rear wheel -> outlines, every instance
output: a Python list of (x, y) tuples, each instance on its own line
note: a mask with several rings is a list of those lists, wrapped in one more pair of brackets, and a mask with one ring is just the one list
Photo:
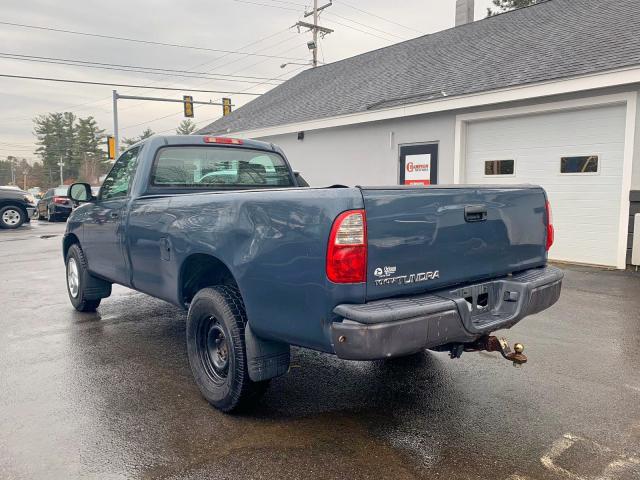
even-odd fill
[(83, 312), (94, 312), (100, 304), (101, 299), (90, 299), (86, 298), (86, 289), (90, 275), (87, 269), (86, 259), (82, 250), (77, 244), (70, 246), (66, 260), (66, 270), (67, 288), (70, 301), (76, 310)]
[(19, 227), (25, 222), (27, 217), (26, 212), (22, 208), (15, 206), (9, 205), (11, 206), (6, 206), (0, 209), (0, 227), (8, 229), (14, 229)]
[(248, 405), (259, 398), (266, 390), (270, 381), (252, 382), (248, 374), (244, 330), (247, 320), (243, 301), (237, 288), (226, 286), (216, 286), (200, 290), (193, 299), (189, 309), (186, 333), (189, 362), (196, 382), (204, 397), (215, 407), (226, 412)]

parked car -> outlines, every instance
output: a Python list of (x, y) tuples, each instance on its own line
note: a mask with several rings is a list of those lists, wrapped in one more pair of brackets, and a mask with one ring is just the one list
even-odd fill
[(317, 350), (352, 360), (376, 360), (409, 355), (428, 348), (449, 352), (454, 359), (466, 351), (498, 351), (506, 358), (519, 364), (526, 360), (520, 344), (512, 352), (505, 340), (490, 336), (493, 331), (510, 327), (527, 316), (548, 308), (559, 299), (563, 272), (547, 264), (547, 252), (553, 241), (550, 210), (544, 190), (536, 186), (421, 186), (301, 188), (280, 147), (257, 141), (195, 135), (187, 136), (155, 136), (130, 148), (117, 159), (95, 199), (88, 184), (72, 184), (70, 197), (81, 204), (69, 217), (63, 243), (69, 300), (78, 311), (94, 311), (116, 282), (188, 309), (186, 332), (188, 357), (196, 383), (207, 400), (222, 411), (230, 411), (262, 394), (271, 378), (288, 372), (291, 344)]
[(30, 218), (34, 216), (36, 207), (34, 197), (30, 194), (14, 186), (0, 187), (0, 228), (11, 229), (17, 228), (23, 224), (30, 222)]
[(37, 214), (39, 220), (45, 219), (50, 222), (61, 221), (66, 220), (71, 212), (73, 207), (72, 201), (67, 197), (68, 187), (64, 186), (47, 190), (37, 205)]

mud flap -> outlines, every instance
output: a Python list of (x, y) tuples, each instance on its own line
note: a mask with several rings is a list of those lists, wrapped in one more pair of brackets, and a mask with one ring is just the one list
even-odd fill
[(245, 328), (245, 339), (248, 370), (250, 379), (255, 382), (266, 380), (285, 374), (289, 370), (290, 356), (290, 348), (289, 344), (270, 340), (266, 340), (256, 336), (252, 331), (248, 323)]
[(85, 276), (86, 285), (84, 288), (84, 297), (88, 300), (95, 300), (108, 297), (111, 295), (112, 288), (112, 284), (94, 276), (86, 272), (86, 278)]

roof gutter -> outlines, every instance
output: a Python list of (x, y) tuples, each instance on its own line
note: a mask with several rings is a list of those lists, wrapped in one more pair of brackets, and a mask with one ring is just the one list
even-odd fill
[(258, 138), (302, 131), (315, 130), (424, 114), (486, 106), (501, 103), (519, 101), (563, 94), (581, 92), (598, 89), (640, 83), (640, 66), (626, 68), (573, 77), (518, 86), (478, 93), (440, 98), (412, 104), (319, 119), (249, 130), (227, 132), (243, 138)]

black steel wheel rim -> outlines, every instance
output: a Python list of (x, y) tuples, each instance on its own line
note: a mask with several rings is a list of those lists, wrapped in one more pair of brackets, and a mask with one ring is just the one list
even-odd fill
[(228, 374), (230, 358), (230, 349), (228, 337), (222, 325), (213, 317), (211, 316), (204, 319), (197, 333), (200, 359), (206, 373), (210, 380), (217, 384), (222, 384), (226, 381)]

